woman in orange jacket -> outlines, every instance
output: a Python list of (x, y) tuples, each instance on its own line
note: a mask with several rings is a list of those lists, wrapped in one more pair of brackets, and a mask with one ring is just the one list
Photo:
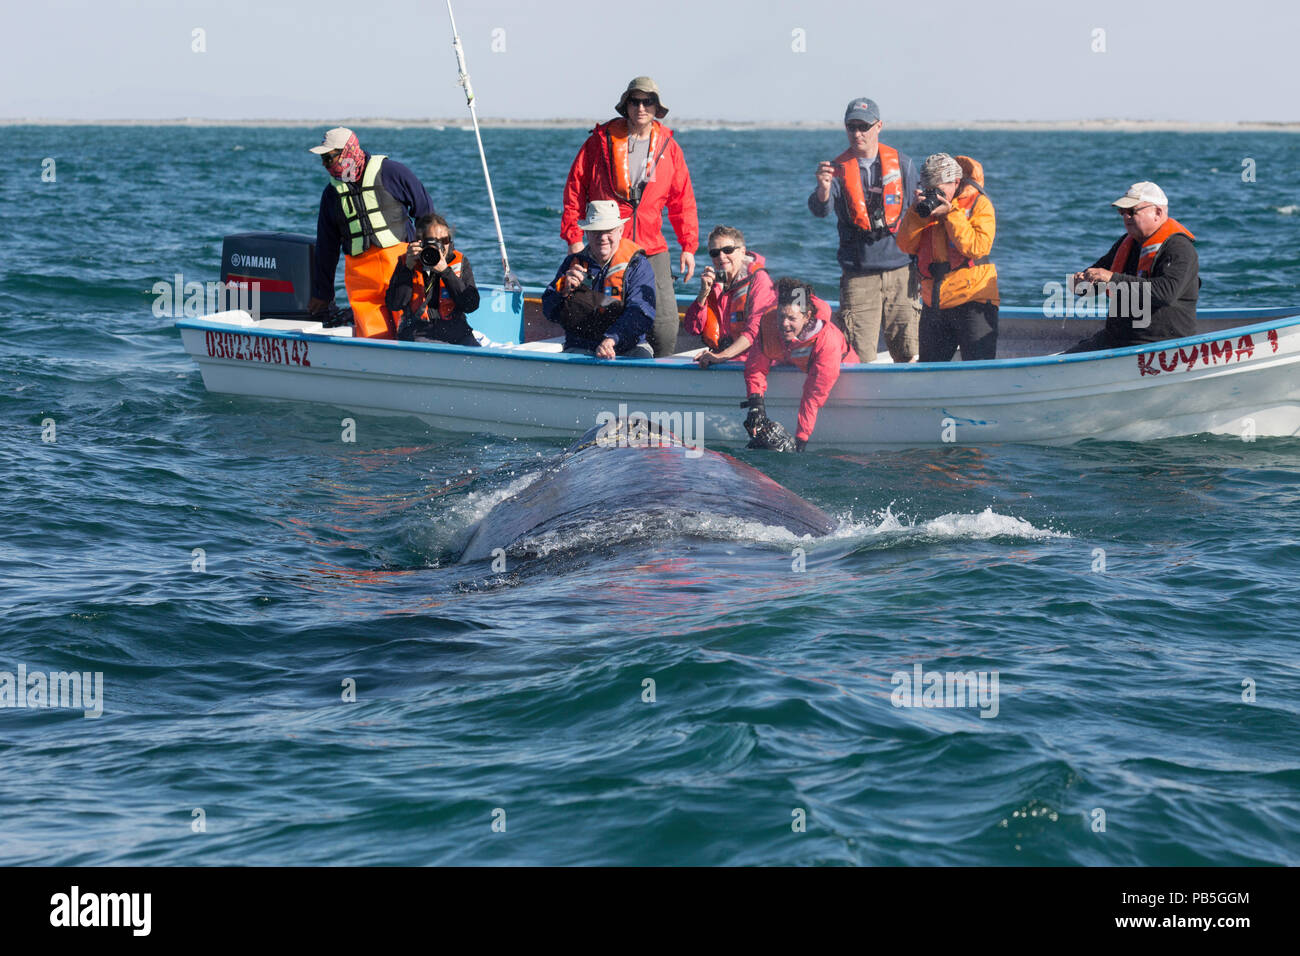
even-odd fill
[(996, 353), (998, 310), (997, 272), (989, 256), (996, 232), (994, 208), (983, 190), (983, 167), (972, 158), (941, 153), (928, 157), (922, 165), (917, 200), (902, 218), (896, 237), (899, 248), (917, 257), (922, 283), (922, 311), (919, 326), (920, 362), (951, 361), (959, 347), (963, 360), (993, 359)]

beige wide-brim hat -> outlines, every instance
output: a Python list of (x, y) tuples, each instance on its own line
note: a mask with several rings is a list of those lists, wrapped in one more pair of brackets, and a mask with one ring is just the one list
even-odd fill
[(613, 229), (629, 220), (620, 216), (618, 202), (611, 200), (597, 200), (588, 202), (586, 213), (586, 219), (579, 222), (579, 227), (585, 231), (603, 231)]
[(668, 107), (664, 104), (657, 84), (649, 76), (640, 76), (631, 81), (615, 107), (617, 113), (623, 117), (627, 116), (626, 101), (631, 93), (638, 92), (652, 94), (658, 99), (658, 106), (656, 112), (657, 118), (663, 119), (669, 111)]

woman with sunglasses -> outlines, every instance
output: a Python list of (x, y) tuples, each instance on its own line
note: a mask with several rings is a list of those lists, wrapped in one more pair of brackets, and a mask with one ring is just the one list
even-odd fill
[(678, 266), (684, 283), (693, 278), (699, 231), (693, 186), (682, 151), (670, 130), (658, 121), (669, 113), (652, 78), (643, 76), (633, 79), (615, 107), (619, 117), (594, 128), (574, 160), (564, 187), (561, 232), (571, 254), (581, 251), (585, 243), (579, 221), (589, 202), (596, 200), (617, 200), (621, 217), (629, 220), (624, 236), (643, 248), (656, 278), (656, 304), (654, 325), (648, 337), (657, 358), (676, 352), (676, 337), (680, 326), (668, 246), (662, 233), (662, 214), (665, 209), (682, 250)]
[(390, 280), (386, 303), (397, 324), (397, 340), (435, 342), (476, 347), (480, 345), (465, 317), (479, 308), (480, 298), (468, 260), (454, 247), (451, 230), (443, 217), (432, 213), (417, 221), (418, 239), (408, 245), (405, 255), (398, 263)]
[(718, 226), (709, 235), (709, 253), (712, 264), (701, 272), (701, 290), (695, 302), (687, 309), (683, 321), (687, 333), (701, 336), (709, 348), (695, 359), (703, 369), (713, 363), (742, 358), (756, 337), (759, 318), (776, 303), (775, 285), (766, 270), (764, 256), (747, 250), (742, 232), (734, 227)]

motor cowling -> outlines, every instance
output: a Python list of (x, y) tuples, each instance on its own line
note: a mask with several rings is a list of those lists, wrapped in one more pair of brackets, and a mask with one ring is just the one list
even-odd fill
[(304, 318), (308, 315), (314, 262), (315, 238), (307, 235), (285, 233), (251, 232), (226, 236), (223, 241), (221, 276), (223, 284), (258, 284), (260, 291), (260, 314), (267, 318)]

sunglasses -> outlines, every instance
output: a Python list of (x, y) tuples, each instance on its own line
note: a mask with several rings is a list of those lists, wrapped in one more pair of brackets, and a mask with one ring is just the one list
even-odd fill
[(647, 109), (651, 109), (656, 108), (658, 104), (657, 99), (653, 98), (641, 98), (629, 97), (627, 101), (628, 107), (634, 109), (638, 107), (643, 107)]
[(421, 240), (427, 245), (437, 245), (444, 249), (450, 246), (452, 240), (448, 237), (446, 238), (439, 238), (427, 239)]
[(337, 150), (333, 152), (324, 154), (321, 155), (321, 161), (324, 166), (330, 166), (336, 161), (341, 154), (342, 150)]
[(846, 124), (846, 128), (853, 133), (863, 133), (868, 132), (878, 124), (871, 124), (869, 125), (857, 121)]
[(1123, 218), (1133, 218), (1137, 213), (1146, 209), (1153, 208), (1153, 205), (1142, 206), (1119, 210), (1120, 214)]
[(730, 255), (734, 253), (738, 247), (736, 246), (725, 246), (725, 247), (709, 249), (709, 254), (711, 258), (716, 259), (723, 255)]

